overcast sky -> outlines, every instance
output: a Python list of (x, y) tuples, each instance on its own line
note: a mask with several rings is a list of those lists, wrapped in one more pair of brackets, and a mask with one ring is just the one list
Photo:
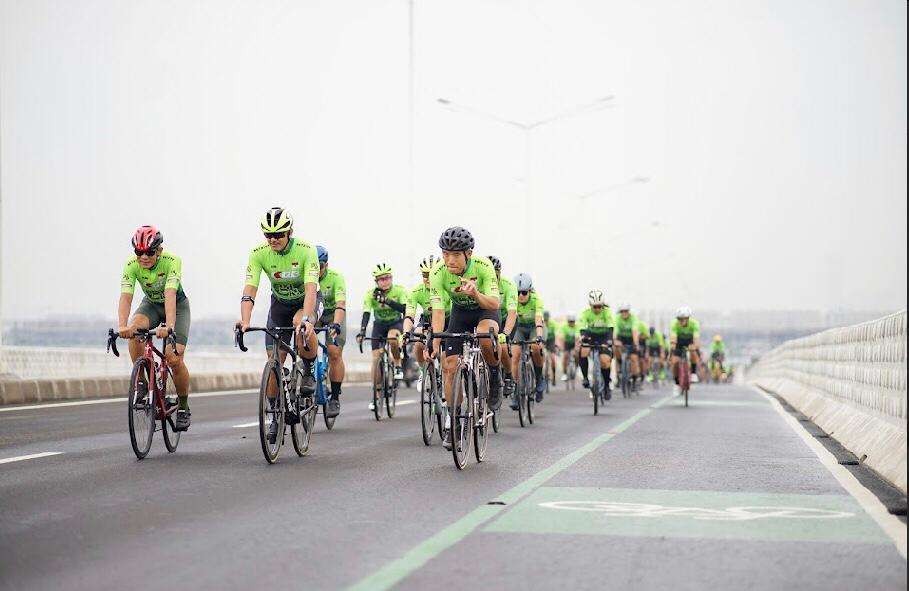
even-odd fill
[[(168, 248), (183, 258), (184, 282), (195, 318), (237, 313), (248, 251), (261, 240), (257, 222), (267, 207), (280, 204), (293, 211), (298, 236), (328, 246), (332, 264), (346, 275), (357, 315), (375, 263), (386, 260), (397, 269), (396, 280), (410, 286), (418, 280), (418, 258), (435, 251), (438, 234), (448, 225), (464, 225), (474, 232), (480, 254), (499, 254), (509, 275), (530, 272), (542, 297), (555, 312), (580, 310), (591, 287), (640, 308), (821, 308), (895, 309), (906, 306), (906, 109), (906, 3), (900, 0), (667, 1), (663, 2), (415, 0), (414, 195), (410, 196), (407, 1), (250, 1), (0, 0), (0, 188), (2, 192), (2, 314), (15, 319), (60, 314), (115, 314), (120, 274), (135, 226), (152, 222), (164, 231)], [(559, 119), (529, 132), (530, 176), (525, 175), (525, 131), (496, 122), (492, 116), (524, 123), (547, 118), (612, 94), (611, 106)], [(440, 97), (468, 107), (452, 111), (437, 102)]]

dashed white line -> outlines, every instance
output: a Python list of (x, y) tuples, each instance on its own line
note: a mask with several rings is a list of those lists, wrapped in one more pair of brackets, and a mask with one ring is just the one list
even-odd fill
[(26, 460), (39, 458), (58, 455), (62, 454), (64, 452), (43, 452), (41, 453), (31, 454), (7, 458), (0, 459), (0, 464), (4, 464)]

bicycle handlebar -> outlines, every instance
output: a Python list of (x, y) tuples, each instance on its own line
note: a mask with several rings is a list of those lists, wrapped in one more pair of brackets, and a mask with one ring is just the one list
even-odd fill
[(434, 333), (431, 328), (427, 336), (427, 346), (430, 354), (432, 354), (433, 340), (437, 338), (446, 338), (473, 339), (477, 340), (487, 338), (492, 342), (493, 352), (496, 361), (499, 361), (498, 338), (494, 328), (489, 328), (488, 333), (466, 332), (456, 333), (443, 331), (443, 332)]
[[(121, 356), (116, 344), (117, 338), (122, 338), (116, 330), (109, 327), (107, 343), (107, 351), (112, 353), (117, 357)], [(152, 338), (156, 335), (157, 328), (153, 329), (140, 328), (142, 329), (137, 329), (133, 338), (138, 338), (145, 340)], [(168, 327), (168, 336), (163, 338), (165, 342), (165, 350), (167, 344), (172, 344), (175, 354), (179, 355), (176, 350), (177, 343), (175, 333), (173, 329)]]
[[(239, 348), (242, 352), (247, 352), (248, 350), (244, 343), (244, 339), (243, 335), (247, 332), (254, 332), (259, 331), (264, 332), (270, 336), (276, 341), (281, 343), (284, 348), (291, 352), (291, 347), (276, 333), (283, 332), (295, 332), (296, 328), (292, 326), (290, 327), (248, 327), (245, 331), (241, 331), (238, 325), (235, 328), (235, 346)], [(303, 339), (303, 350), (310, 351), (306, 339)], [(314, 328), (315, 331), (320, 330)]]

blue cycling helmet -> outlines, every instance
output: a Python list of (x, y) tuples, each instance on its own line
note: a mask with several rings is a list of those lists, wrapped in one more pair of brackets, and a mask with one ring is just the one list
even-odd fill
[(321, 245), (317, 245), (316, 248), (318, 256), (318, 260), (320, 264), (324, 264), (328, 262), (328, 252), (326, 248)]

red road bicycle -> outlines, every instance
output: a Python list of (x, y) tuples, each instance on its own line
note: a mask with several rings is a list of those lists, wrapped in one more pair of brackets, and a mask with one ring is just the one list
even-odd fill
[[(139, 460), (145, 458), (149, 451), (155, 431), (159, 428), (162, 432), (166, 449), (172, 454), (177, 448), (181, 433), (175, 430), (174, 415), (180, 405), (166, 401), (166, 392), (169, 381), (172, 377), (170, 368), (165, 362), (163, 353), (154, 346), (155, 329), (138, 329), (134, 338), (144, 342), (144, 350), (142, 355), (136, 359), (131, 373), (128, 397), (128, 411), (129, 431), (133, 450)], [(121, 356), (115, 344), (120, 335), (111, 327), (108, 334), (107, 349), (116, 356)], [(176, 341), (174, 333), (171, 329), (164, 341), (163, 350), (170, 344), (176, 349)]]

